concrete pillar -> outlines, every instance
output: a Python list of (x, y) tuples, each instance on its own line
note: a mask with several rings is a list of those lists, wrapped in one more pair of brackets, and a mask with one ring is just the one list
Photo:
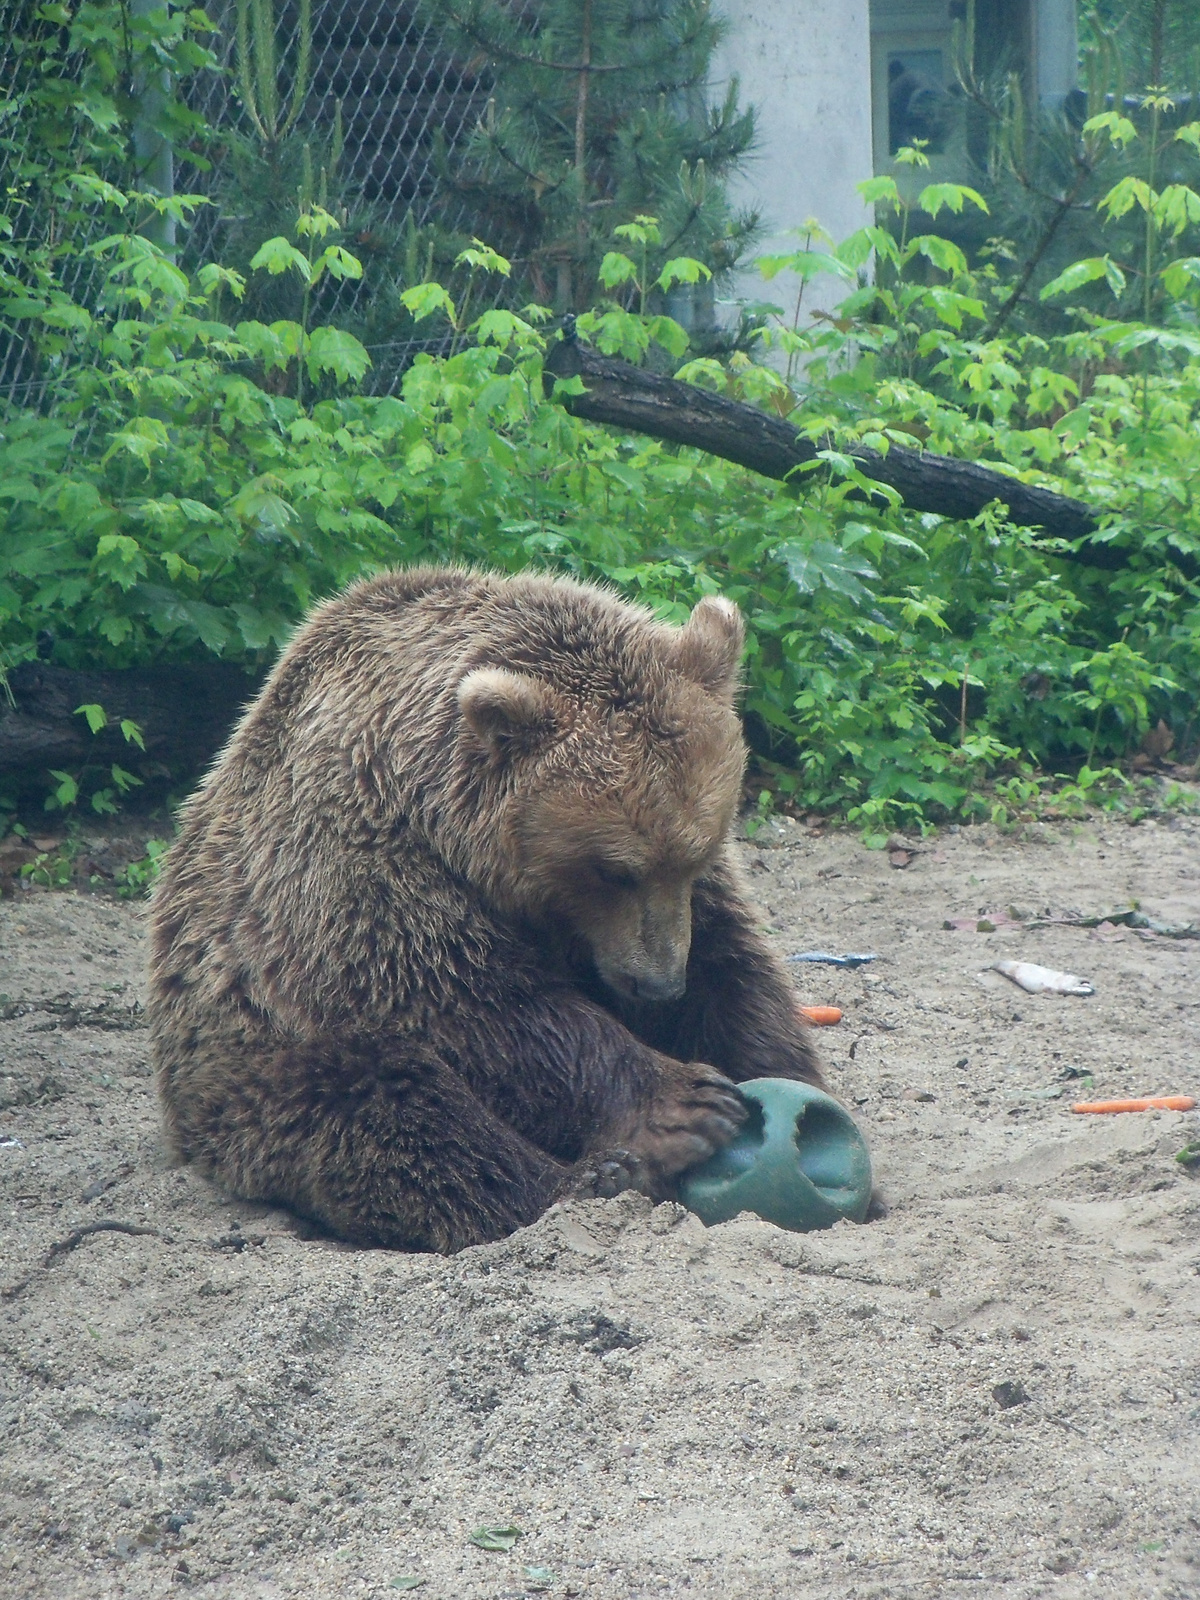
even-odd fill
[[(743, 177), (730, 184), (734, 204), (759, 208), (766, 223), (760, 253), (776, 253), (800, 247), (786, 232), (813, 216), (838, 240), (871, 220), (854, 186), (872, 174), (869, 0), (719, 0), (729, 30), (713, 66), (712, 97), (719, 100), (732, 76), (740, 78), (740, 101), (757, 106), (759, 142)], [(736, 291), (744, 298), (793, 303), (797, 284), (776, 280), (770, 286), (749, 272), (742, 275)], [(826, 309), (846, 295), (846, 287), (824, 276), (811, 283), (803, 304)]]
[(1077, 0), (1034, 0), (1034, 46), (1037, 95), (1044, 108), (1057, 109), (1077, 84), (1078, 52), (1077, 23)]

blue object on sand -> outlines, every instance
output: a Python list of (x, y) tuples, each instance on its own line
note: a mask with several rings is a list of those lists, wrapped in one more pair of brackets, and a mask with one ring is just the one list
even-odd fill
[(751, 1104), (751, 1116), (733, 1142), (683, 1178), (679, 1187), (680, 1200), (710, 1226), (749, 1211), (787, 1230), (802, 1232), (826, 1228), (843, 1219), (863, 1222), (872, 1194), (871, 1162), (866, 1144), (854, 1120), (834, 1098), (809, 1084), (787, 1079), (763, 1078), (742, 1083), (738, 1089)]
[(789, 962), (798, 963), (827, 964), (846, 967), (856, 967), (879, 959), (876, 954), (854, 953), (840, 955), (819, 951), (813, 951), (795, 954), (786, 958)]

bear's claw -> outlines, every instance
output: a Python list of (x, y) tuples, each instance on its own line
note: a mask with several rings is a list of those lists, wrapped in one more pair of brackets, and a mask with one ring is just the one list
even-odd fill
[(628, 1190), (634, 1190), (655, 1199), (664, 1198), (660, 1185), (655, 1185), (643, 1159), (625, 1148), (591, 1154), (574, 1166), (562, 1193), (562, 1198), (611, 1198)]
[(658, 1097), (647, 1106), (627, 1143), (659, 1178), (661, 1191), (668, 1193), (671, 1185), (661, 1182), (709, 1159), (716, 1151), (731, 1142), (748, 1115), (746, 1103), (734, 1084), (714, 1069), (700, 1062), (681, 1066), (664, 1082)]

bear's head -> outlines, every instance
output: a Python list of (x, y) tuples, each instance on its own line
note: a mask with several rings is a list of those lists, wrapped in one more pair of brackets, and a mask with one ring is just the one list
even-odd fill
[(734, 710), (744, 629), (736, 606), (720, 598), (704, 598), (681, 630), (605, 599), (611, 613), (594, 632), (584, 628), (572, 635), (569, 649), (520, 671), (500, 665), (468, 671), (457, 687), (465, 735), (486, 775), (492, 836), (471, 869), (499, 910), (539, 925), (559, 928), (586, 945), (602, 981), (621, 998), (662, 1002), (683, 994), (690, 945), (692, 885), (720, 856), (739, 801), (745, 756), (739, 719)]

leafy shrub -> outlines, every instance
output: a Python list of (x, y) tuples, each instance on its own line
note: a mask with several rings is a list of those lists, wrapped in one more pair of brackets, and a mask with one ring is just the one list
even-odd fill
[(146, 841), (146, 855), (129, 863), (117, 872), (115, 880), (118, 897), (126, 899), (139, 898), (147, 895), (157, 881), (161, 871), (163, 858), (169, 846), (169, 841), (151, 838)]
[[(982, 779), (1073, 763), (1081, 793), (1162, 715), (1188, 740), (1200, 676), (1199, 523), (1192, 485), (1200, 468), (1200, 346), (1195, 275), (1162, 270), (1166, 323), (1111, 321), (1085, 311), (1062, 339), (973, 337), (995, 285), (939, 234), (910, 235), (903, 201), (875, 179), (868, 194), (903, 214), (896, 234), (873, 225), (838, 246), (813, 231), (765, 272), (839, 273), (850, 292), (837, 317), (805, 333), (782, 311), (761, 330), (782, 368), (741, 358), (688, 363), (682, 375), (760, 400), (824, 443), (816, 470), (782, 486), (692, 451), (615, 435), (572, 418), (543, 388), (544, 310), (470, 312), (476, 285), (508, 265), (478, 242), (458, 259), (465, 292), (428, 282), (403, 292), (407, 313), (445, 331), (451, 354), (417, 357), (395, 397), (362, 393), (370, 353), (342, 328), (310, 325), (313, 286), (358, 271), (331, 215), (312, 205), (255, 256), (254, 270), (297, 280), (298, 320), (236, 321), (243, 278), (216, 262), (189, 274), (123, 219), (169, 206), (182, 222), (195, 203), (124, 193), (83, 174), (78, 199), (117, 225), (88, 249), (104, 271), (103, 291), (89, 310), (57, 283), (3, 291), (0, 314), (53, 373), (55, 400), (49, 411), (10, 410), (0, 433), (0, 651), (11, 666), (49, 637), (58, 662), (123, 666), (214, 653), (256, 665), (269, 660), (311, 601), (388, 562), (461, 559), (513, 571), (533, 563), (608, 581), (677, 619), (705, 592), (730, 594), (748, 618), (746, 719), (765, 785), (798, 805), (841, 810), (870, 829), (989, 810)], [(991, 507), (967, 524), (863, 501), (847, 445), (914, 442), (951, 455), (986, 458), (1015, 475), (1075, 492), (1104, 512), (1104, 537), (1127, 547), (1129, 567), (1116, 577), (1075, 564)], [(652, 289), (701, 276), (699, 263), (673, 261), (648, 284), (649, 217), (619, 229), (605, 279), (622, 296), (579, 320), (580, 331), (611, 352), (685, 354), (687, 336), (668, 317), (640, 315)], [(983, 203), (968, 190), (936, 184), (917, 197), (923, 214)], [(871, 252), (883, 263), (872, 284), (863, 278)]]

